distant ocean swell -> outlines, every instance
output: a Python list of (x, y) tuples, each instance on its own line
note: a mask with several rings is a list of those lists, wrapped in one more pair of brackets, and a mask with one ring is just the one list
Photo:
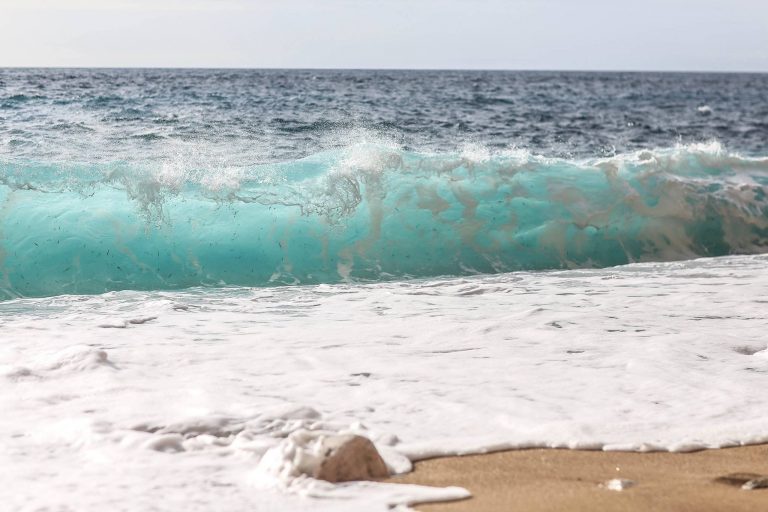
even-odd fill
[(416, 153), (382, 145), (356, 145), (291, 162), (243, 167), (208, 169), (166, 161), (155, 164), (0, 163), (0, 297), (41, 296), (129, 289), (145, 290), (228, 285), (255, 286), (302, 283), (328, 283), (527, 270), (609, 266), (638, 261), (673, 260), (741, 253), (768, 252), (768, 158), (738, 156), (713, 143), (628, 154), (610, 158), (577, 161), (539, 157), (522, 151), (492, 153), (480, 147), (453, 154)]

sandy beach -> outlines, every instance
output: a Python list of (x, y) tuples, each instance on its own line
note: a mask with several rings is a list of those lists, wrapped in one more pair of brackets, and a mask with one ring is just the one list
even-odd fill
[[(768, 445), (761, 445), (688, 453), (638, 453), (539, 449), (500, 452), (490, 454), (432, 459), (417, 463), (414, 472), (393, 479), (393, 481), (437, 486), (463, 486), (474, 495), (470, 499), (449, 503), (425, 504), (415, 507), (422, 512), (476, 512), (518, 510), (529, 512), (564, 511), (578, 512), (613, 511), (629, 512), (640, 511), (666, 511), (727, 512), (768, 510), (768, 489), (742, 490), (739, 485), (715, 481), (719, 477), (737, 473), (751, 473), (765, 475), (768, 471)], [(613, 479), (633, 480), (634, 485), (621, 491), (608, 490), (604, 483)]]

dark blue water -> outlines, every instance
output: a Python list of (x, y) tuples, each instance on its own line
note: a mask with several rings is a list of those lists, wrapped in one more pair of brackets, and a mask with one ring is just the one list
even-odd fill
[(92, 162), (122, 159), (167, 158), (198, 143), (201, 159), (218, 157), (239, 163), (291, 160), (363, 139), (382, 138), (412, 150), (451, 151), (469, 142), (493, 148), (523, 147), (537, 154), (565, 157), (592, 157), (717, 139), (729, 150), (752, 154), (768, 154), (768, 74), (579, 73), (563, 72), (191, 70), (34, 70), (0, 69), (0, 156), (6, 159), (79, 159)]
[(768, 251), (768, 75), (512, 72), (132, 70), (28, 70), (0, 69), (0, 297), (100, 292), (121, 289), (169, 289), (193, 286), (262, 285), (392, 279), (557, 268), (602, 267), (637, 261), (656, 261)]

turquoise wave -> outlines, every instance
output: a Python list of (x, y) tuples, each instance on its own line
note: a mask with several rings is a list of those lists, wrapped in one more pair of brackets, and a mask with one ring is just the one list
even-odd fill
[(768, 251), (768, 158), (745, 158), (712, 144), (633, 153), (610, 158), (579, 161), (545, 158), (522, 152), (490, 153), (480, 148), (453, 154), (424, 154), (376, 145), (359, 145), (318, 154), (298, 161), (249, 167), (206, 169), (167, 161), (154, 164), (46, 164), (27, 162), (0, 163), (0, 297), (88, 294), (123, 289), (151, 290), (201, 286), (257, 286), (304, 283), (329, 283), (528, 270), (610, 266), (640, 261), (655, 261)]

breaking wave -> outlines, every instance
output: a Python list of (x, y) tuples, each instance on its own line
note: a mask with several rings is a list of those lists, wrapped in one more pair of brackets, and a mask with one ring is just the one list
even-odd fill
[(356, 145), (285, 163), (214, 169), (167, 161), (156, 164), (0, 163), (0, 297), (39, 296), (130, 289), (146, 290), (206, 286), (327, 283), (527, 270), (610, 266), (632, 262), (674, 260), (742, 253), (768, 252), (768, 158), (741, 157), (715, 143), (633, 153), (604, 159), (576, 160), (545, 158), (522, 151), (492, 152), (478, 147), (451, 154), (416, 153), (384, 145)]

